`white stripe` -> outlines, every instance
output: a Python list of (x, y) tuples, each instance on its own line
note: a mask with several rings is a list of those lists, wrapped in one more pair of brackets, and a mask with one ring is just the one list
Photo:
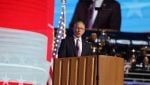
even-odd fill
[(43, 71), (41, 72), (47, 73), (47, 71), (42, 68), (37, 67), (33, 66), (25, 65), (16, 64), (12, 64), (0, 63), (0, 67), (4, 66), (13, 67), (26, 68), (36, 70)]
[(53, 28), (55, 27), (53, 25), (49, 23), (48, 26), (48, 27)]

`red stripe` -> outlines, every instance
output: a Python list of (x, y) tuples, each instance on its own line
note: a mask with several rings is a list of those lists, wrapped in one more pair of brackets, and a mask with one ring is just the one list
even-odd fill
[[(9, 83), (5, 82), (0, 82), (0, 85), (19, 85), (19, 82), (7, 82)], [(28, 83), (23, 83), (23, 85), (32, 85), (34, 84)]]
[(50, 68), (50, 76), (52, 80), (53, 78), (53, 70), (51, 66)]

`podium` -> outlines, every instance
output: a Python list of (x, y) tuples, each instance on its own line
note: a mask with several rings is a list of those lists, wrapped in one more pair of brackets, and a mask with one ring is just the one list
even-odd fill
[[(93, 56), (77, 57), (63, 58), (55, 59), (54, 62), (53, 81), (53, 85), (119, 85), (123, 85), (124, 81), (124, 59), (122, 58), (111, 56), (99, 55), (99, 57)], [(97, 70), (97, 66), (98, 68), (98, 73)], [(96, 62), (98, 61), (98, 63)], [(98, 80), (98, 84), (97, 83)], [(98, 60), (97, 59), (98, 57)], [(98, 76), (98, 79), (97, 78)]]

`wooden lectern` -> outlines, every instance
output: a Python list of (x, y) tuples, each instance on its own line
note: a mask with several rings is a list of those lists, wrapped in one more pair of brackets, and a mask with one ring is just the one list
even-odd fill
[[(123, 58), (116, 57), (110, 56), (100, 55), (98, 58), (98, 64), (97, 62), (97, 58), (96, 56), (80, 57), (63, 58), (57, 59), (54, 60), (54, 64), (53, 81), (53, 85), (123, 85), (124, 81), (124, 62)], [(99, 75), (98, 77), (100, 78), (96, 79), (97, 73)], [(98, 79), (99, 84), (95, 84), (98, 82), (96, 82)], [(98, 68), (98, 73), (97, 70), (97, 66)]]

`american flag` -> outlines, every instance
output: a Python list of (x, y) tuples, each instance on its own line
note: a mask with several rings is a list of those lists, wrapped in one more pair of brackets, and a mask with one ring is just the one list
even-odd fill
[(54, 43), (53, 54), (52, 53), (52, 57), (53, 55), (52, 60), (51, 62), (52, 64), (50, 68), (50, 77), (49, 81), (50, 81), (49, 85), (52, 85), (52, 81), (53, 75), (52, 76), (53, 72), (53, 60), (56, 58), (58, 58), (58, 52), (61, 42), (62, 39), (64, 39), (66, 34), (65, 33), (65, 8), (66, 10), (65, 6), (65, 2), (63, 0), (62, 3), (62, 9), (59, 21), (59, 25), (57, 30), (56, 33), (55, 37), (54, 40), (55, 38)]
[(54, 44), (53, 57), (57, 58), (58, 56), (58, 52), (61, 42), (62, 38), (63, 40), (65, 36), (65, 9), (62, 5), (61, 17), (60, 15), (59, 25), (58, 30), (57, 28), (55, 39)]

